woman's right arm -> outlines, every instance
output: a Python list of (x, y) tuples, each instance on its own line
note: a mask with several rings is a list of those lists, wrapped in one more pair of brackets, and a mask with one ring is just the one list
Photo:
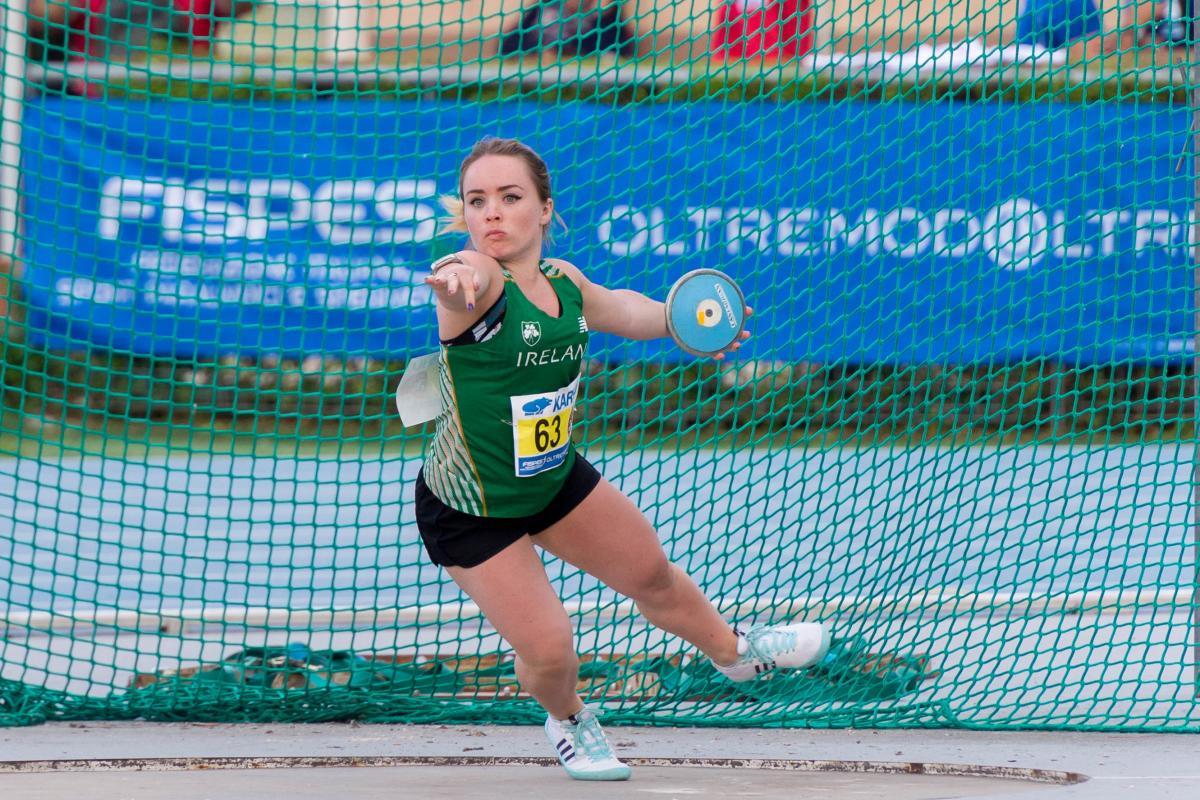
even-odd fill
[(425, 278), (425, 283), (431, 287), (437, 300), (440, 335), (445, 339), (455, 337), (476, 323), (481, 312), (491, 306), (503, 290), (499, 263), (493, 259), (473, 251), (462, 251), (435, 261), (430, 275)]

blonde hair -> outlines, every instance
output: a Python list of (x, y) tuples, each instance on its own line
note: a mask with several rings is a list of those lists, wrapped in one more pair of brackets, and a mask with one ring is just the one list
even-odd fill
[[(449, 215), (441, 220), (443, 231), (464, 232), (468, 230), (464, 214), (463, 180), (469, 167), (481, 158), (490, 155), (515, 157), (522, 160), (528, 169), (540, 201), (545, 202), (552, 198), (550, 174), (545, 161), (531, 148), (518, 140), (486, 137), (477, 142), (461, 163), (458, 175), (458, 196), (446, 194), (439, 197), (439, 203)], [(542, 226), (543, 237), (547, 242), (552, 240), (550, 224)], [(561, 217), (555, 211), (555, 217), (565, 227)]]

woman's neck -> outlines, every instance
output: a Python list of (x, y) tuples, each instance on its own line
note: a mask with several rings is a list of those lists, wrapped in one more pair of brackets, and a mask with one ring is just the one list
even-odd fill
[(519, 281), (527, 281), (537, 276), (540, 272), (540, 258), (521, 258), (510, 261), (504, 261), (500, 262), (501, 266), (509, 272), (513, 277)]

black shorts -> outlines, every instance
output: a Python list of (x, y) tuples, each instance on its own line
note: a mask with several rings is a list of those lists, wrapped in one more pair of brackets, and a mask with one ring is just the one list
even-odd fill
[(473, 567), (482, 563), (525, 535), (536, 535), (563, 519), (587, 497), (599, 482), (601, 477), (597, 470), (577, 452), (575, 462), (562, 487), (543, 510), (529, 516), (513, 518), (475, 516), (455, 510), (443, 502), (428, 488), (421, 469), (415, 482), (415, 504), (417, 524), (426, 549), (434, 563), (443, 566)]

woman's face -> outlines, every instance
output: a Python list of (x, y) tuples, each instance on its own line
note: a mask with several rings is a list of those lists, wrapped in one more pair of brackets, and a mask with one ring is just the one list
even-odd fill
[(465, 221), (475, 249), (504, 263), (526, 257), (539, 258), (543, 235), (543, 227), (551, 221), (553, 202), (539, 198), (528, 168), (523, 160), (514, 156), (486, 155), (473, 162), (465, 172), (462, 183)]

